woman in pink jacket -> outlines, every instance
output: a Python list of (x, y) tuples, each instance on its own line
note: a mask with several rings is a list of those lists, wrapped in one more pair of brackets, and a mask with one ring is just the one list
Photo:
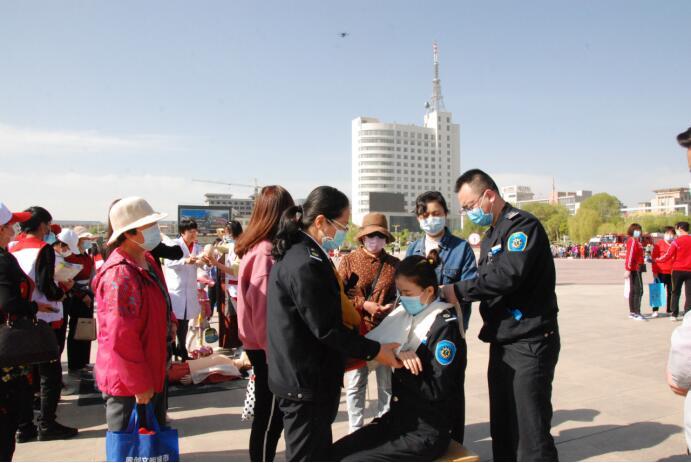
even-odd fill
[(246, 230), (236, 243), (235, 251), (241, 259), (238, 282), (238, 304), (237, 311), (240, 338), (254, 369), (255, 378), (255, 414), (251, 431), (249, 447), (251, 461), (273, 461), (275, 455), (277, 443), (283, 428), (283, 418), (275, 399), (268, 386), (268, 370), (266, 354), (267, 344), (266, 316), (267, 308), (267, 289), (269, 274), (274, 262), (271, 256), (272, 242), (277, 230), (280, 218), (284, 211), (295, 205), (291, 195), (281, 186), (268, 186), (263, 188), (255, 203), (255, 207)]
[(121, 199), (112, 205), (109, 214), (109, 236), (108, 243), (112, 251), (92, 282), (98, 309), (98, 350), (95, 368), (96, 382), (106, 401), (106, 419), (109, 431), (124, 431), (135, 404), (146, 404), (153, 401), (160, 425), (165, 425), (165, 402), (163, 394), (167, 359), (167, 341), (170, 312), (170, 302), (163, 276), (150, 251), (161, 242), (160, 232), (157, 222), (167, 215), (156, 213), (143, 198), (131, 197)]

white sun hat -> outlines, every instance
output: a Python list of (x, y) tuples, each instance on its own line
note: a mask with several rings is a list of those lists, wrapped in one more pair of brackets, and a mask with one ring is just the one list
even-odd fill
[(152, 224), (161, 220), (168, 215), (164, 213), (155, 212), (149, 203), (144, 199), (140, 197), (126, 197), (116, 202), (111, 208), (109, 215), (110, 222), (113, 232), (107, 243), (109, 245), (113, 244), (123, 233), (129, 230)]
[(68, 247), (72, 254), (81, 254), (78, 246), (79, 237), (76, 232), (72, 229), (64, 228), (56, 237), (60, 242), (65, 243)]
[(77, 234), (78, 238), (82, 239), (83, 238), (93, 240), (97, 239), (97, 236), (89, 232), (86, 227), (79, 225), (80, 226), (75, 226), (73, 230)]

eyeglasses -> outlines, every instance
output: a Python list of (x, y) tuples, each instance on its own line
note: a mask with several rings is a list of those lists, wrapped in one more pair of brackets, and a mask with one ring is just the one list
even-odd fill
[(463, 215), (467, 214), (469, 212), (477, 207), (481, 203), (485, 196), (486, 191), (480, 196), (469, 206), (462, 207), (459, 212)]
[(328, 221), (332, 223), (335, 227), (346, 232), (348, 232), (349, 231), (349, 227), (346, 225), (344, 225), (337, 221), (336, 220), (328, 219)]

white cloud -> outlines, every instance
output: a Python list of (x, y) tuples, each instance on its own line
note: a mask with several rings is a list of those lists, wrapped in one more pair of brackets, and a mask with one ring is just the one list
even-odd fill
[(0, 123), (0, 159), (26, 154), (39, 154), (51, 156), (63, 156), (73, 154), (89, 154), (115, 152), (122, 154), (173, 149), (177, 145), (172, 137), (152, 134), (142, 134), (126, 136), (117, 136), (105, 134), (95, 131), (74, 131), (46, 130), (13, 126)]

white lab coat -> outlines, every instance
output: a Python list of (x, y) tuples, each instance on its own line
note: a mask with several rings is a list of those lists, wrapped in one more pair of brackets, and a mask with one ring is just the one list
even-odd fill
[(197, 244), (195, 244), (191, 253), (181, 237), (172, 241), (171, 245), (176, 244), (181, 247), (183, 254), (183, 258), (179, 260), (172, 260), (164, 259), (164, 273), (171, 301), (173, 311), (177, 319), (194, 320), (200, 313), (201, 309), (198, 298), (197, 291), (197, 266), (184, 263), (188, 257), (202, 254), (202, 248)]

